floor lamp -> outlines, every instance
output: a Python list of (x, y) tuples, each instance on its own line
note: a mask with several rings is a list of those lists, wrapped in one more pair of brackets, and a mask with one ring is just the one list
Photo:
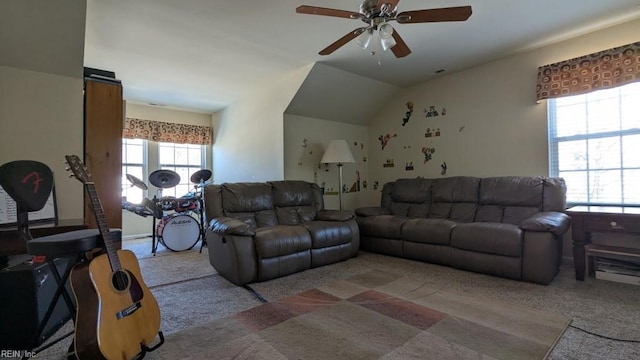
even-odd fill
[(333, 163), (337, 164), (339, 171), (339, 204), (341, 211), (343, 208), (343, 197), (342, 193), (343, 189), (343, 179), (342, 166), (346, 163), (355, 163), (355, 160), (350, 150), (349, 146), (345, 140), (332, 140), (327, 147), (321, 160), (321, 163), (331, 164)]

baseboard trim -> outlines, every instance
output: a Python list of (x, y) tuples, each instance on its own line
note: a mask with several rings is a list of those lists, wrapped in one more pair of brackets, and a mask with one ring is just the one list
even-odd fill
[(152, 236), (152, 234), (148, 233), (150, 234), (137, 234), (122, 236), (122, 240), (131, 240), (147, 238)]

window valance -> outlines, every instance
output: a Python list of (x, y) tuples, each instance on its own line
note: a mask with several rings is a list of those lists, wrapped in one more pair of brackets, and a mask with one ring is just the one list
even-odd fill
[(213, 128), (205, 126), (182, 124), (164, 122), (131, 118), (126, 118), (123, 131), (123, 137), (150, 140), (158, 142), (181, 143), (201, 145), (207, 145), (212, 144), (213, 134)]
[(564, 61), (539, 67), (536, 90), (537, 100), (582, 94), (602, 89), (612, 88), (640, 80), (640, 41), (630, 44)]

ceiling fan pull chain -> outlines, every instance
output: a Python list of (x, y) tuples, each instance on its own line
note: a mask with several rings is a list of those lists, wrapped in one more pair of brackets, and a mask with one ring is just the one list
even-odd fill
[[(375, 42), (377, 45), (378, 50), (374, 52), (372, 52), (372, 56), (373, 55), (375, 54), (377, 58), (377, 63), (380, 68), (382, 63), (380, 55), (381, 51), (381, 41), (376, 41)], [(378, 40), (379, 40), (379, 34), (378, 36)]]

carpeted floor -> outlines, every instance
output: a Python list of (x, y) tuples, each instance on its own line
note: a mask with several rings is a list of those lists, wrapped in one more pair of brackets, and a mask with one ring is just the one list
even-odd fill
[[(591, 279), (584, 282), (575, 281), (572, 267), (564, 265), (555, 280), (548, 287), (452, 269), (445, 267), (370, 253), (361, 252), (359, 256), (347, 261), (306, 271), (270, 281), (251, 284), (252, 288), (271, 302), (355, 276), (362, 275), (375, 270), (418, 281), (446, 292), (453, 292), (519, 307), (551, 313), (571, 320), (571, 326), (564, 332), (548, 359), (640, 359), (640, 290), (637, 286)], [(168, 339), (161, 349), (170, 350), (171, 342), (189, 332), (211, 332), (212, 341), (216, 331), (206, 327), (213, 322), (260, 305), (260, 301), (248, 290), (234, 285), (217, 275), (209, 263), (207, 249), (199, 253), (199, 244), (191, 250), (177, 253), (160, 248), (156, 256), (150, 256), (150, 240), (125, 241), (122, 247), (130, 249), (137, 254), (144, 279), (158, 301), (162, 318), (161, 328)], [(67, 339), (38, 354), (39, 359), (63, 359), (71, 339)], [(185, 351), (175, 358), (199, 359)], [(162, 358), (159, 352), (147, 354), (147, 359)], [(589, 334), (577, 328), (605, 336), (611, 339)], [(424, 358), (434, 358), (426, 351)], [(202, 345), (193, 343), (194, 350)], [(68, 330), (72, 327), (68, 324), (64, 327)], [(403, 359), (399, 354), (396, 359)]]
[(418, 279), (374, 270), (332, 284), (264, 304), (220, 320), (173, 334), (168, 340), (152, 357), (159, 359), (178, 359), (188, 354), (193, 359), (234, 358), (273, 359), (442, 359), (543, 359), (569, 324), (569, 319), (559, 315), (526, 307), (512, 305), (472, 295), (444, 290)]

